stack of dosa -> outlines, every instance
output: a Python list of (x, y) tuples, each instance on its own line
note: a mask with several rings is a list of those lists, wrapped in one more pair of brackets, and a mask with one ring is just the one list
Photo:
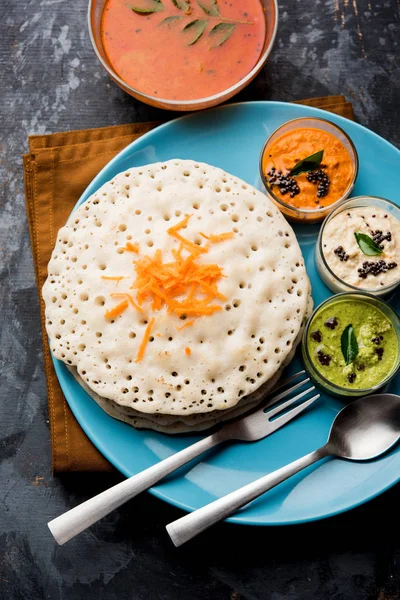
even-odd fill
[[(174, 433), (208, 428), (221, 420), (234, 417), (255, 406), (278, 378), (281, 370), (290, 360), (301, 337), (302, 326), (312, 307), (310, 286), (300, 249), (293, 230), (272, 202), (255, 188), (215, 167), (186, 160), (172, 160), (129, 170), (114, 177), (75, 211), (59, 233), (43, 290), (46, 307), (46, 324), (53, 355), (66, 363), (90, 395), (112, 416), (136, 426)], [(221, 310), (212, 314), (193, 318), (193, 325), (180, 329), (184, 321), (165, 308), (154, 313), (149, 302), (144, 302), (141, 312), (132, 307), (110, 320), (103, 315), (117, 303), (112, 294), (131, 291), (135, 281), (134, 261), (139, 257), (124, 250), (128, 242), (137, 246), (139, 256), (153, 256), (159, 248), (168, 259), (180, 243), (166, 231), (186, 215), (192, 215), (183, 232), (186, 239), (202, 247), (208, 242), (199, 232), (216, 235), (234, 231), (233, 237), (221, 243), (209, 244), (207, 253), (199, 255), (198, 262), (220, 266), (224, 274), (218, 284), (219, 291), (227, 300), (218, 300)], [(150, 316), (156, 318), (152, 335), (141, 360), (135, 363)], [(124, 277), (119, 280), (105, 278)]]

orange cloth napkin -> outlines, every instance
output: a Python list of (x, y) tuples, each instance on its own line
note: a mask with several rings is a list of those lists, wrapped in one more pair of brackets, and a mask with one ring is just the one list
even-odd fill
[[(152, 122), (108, 127), (43, 135), (29, 136), (29, 153), (23, 156), (26, 203), (33, 255), (39, 292), (45, 367), (47, 383), (53, 466), (53, 473), (72, 471), (109, 471), (114, 469), (89, 440), (74, 417), (62, 393), (52, 364), (44, 322), (44, 304), (40, 293), (47, 274), (47, 267), (58, 231), (65, 223), (77, 200), (94, 177), (114, 156), (131, 142), (159, 124)], [(354, 119), (351, 103), (345, 101), (344, 95), (298, 101), (302, 103), (317, 107)]]

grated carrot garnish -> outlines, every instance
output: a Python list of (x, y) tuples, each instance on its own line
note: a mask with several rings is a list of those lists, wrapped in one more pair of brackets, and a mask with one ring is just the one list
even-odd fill
[(191, 355), (191, 349), (188, 347), (186, 347), (185, 350), (186, 355), (189, 356)]
[(128, 300), (129, 304), (131, 304), (134, 308), (140, 312), (143, 312), (143, 310), (134, 300), (131, 294), (127, 293), (114, 293), (110, 294), (111, 297), (120, 298), (124, 298)]
[(143, 312), (143, 310), (134, 300), (132, 296), (132, 295), (127, 293), (126, 295), (129, 302), (134, 308), (140, 312)]
[(234, 234), (233, 230), (232, 232), (226, 232), (219, 234), (213, 235), (215, 234), (210, 234), (209, 238), (212, 243), (219, 243), (229, 239), (233, 238)]
[(139, 246), (136, 244), (132, 244), (132, 243), (128, 241), (123, 249), (129, 252), (132, 252), (138, 254), (139, 252)]
[(213, 234), (207, 235), (200, 231), (200, 235), (206, 239), (213, 243), (219, 243), (231, 238), (235, 235), (233, 231), (231, 232), (226, 232), (219, 234)]
[(190, 241), (186, 239), (177, 232), (186, 227), (188, 222), (192, 215), (186, 215), (184, 219), (179, 222), (175, 225), (167, 229), (167, 233), (175, 238), (180, 241), (182, 246), (189, 251), (194, 252), (198, 254), (207, 252), (207, 250)]
[(162, 301), (159, 296), (155, 296), (152, 304), (151, 307), (153, 311), (158, 311), (161, 309), (162, 305)]
[[(178, 317), (198, 317), (210, 315), (222, 310), (222, 306), (215, 303), (215, 300), (225, 301), (227, 298), (218, 290), (218, 282), (225, 276), (220, 266), (216, 264), (198, 263), (200, 256), (208, 252), (210, 244), (224, 241), (233, 237), (235, 232), (227, 232), (216, 235), (201, 233), (199, 234), (210, 242), (206, 245), (201, 246), (185, 238), (179, 232), (187, 226), (191, 215), (187, 215), (180, 221), (166, 231), (179, 242), (179, 246), (171, 251), (173, 259), (165, 263), (162, 252), (159, 248), (152, 256), (138, 256), (134, 262), (135, 280), (130, 286), (131, 293), (112, 293), (111, 297), (124, 298), (122, 302), (106, 313), (107, 317), (117, 316), (131, 304), (138, 311), (143, 312), (142, 304), (149, 301), (150, 309), (155, 312), (164, 309)], [(154, 321), (153, 317), (147, 327), (136, 358), (136, 363), (142, 359)], [(139, 254), (139, 247), (135, 244), (127, 242), (125, 250)], [(179, 331), (194, 324), (195, 318), (186, 322), (181, 326), (175, 328)], [(106, 277), (102, 279), (118, 281), (126, 277)]]
[(125, 276), (103, 276), (101, 277), (103, 280), (118, 281), (119, 281), (125, 278)]
[(185, 249), (189, 251), (194, 252), (197, 254), (206, 253), (207, 249), (198, 245), (191, 241), (186, 239), (178, 233), (177, 232), (173, 232), (169, 234), (174, 237), (181, 242)]
[(197, 287), (197, 285), (196, 283), (192, 283), (191, 286), (189, 293), (187, 297), (187, 301), (188, 301), (192, 300), (195, 295)]
[(169, 306), (174, 313), (179, 316), (186, 315), (197, 315), (195, 316), (208, 315), (212, 314), (223, 309), (220, 305), (208, 305), (207, 299), (204, 300), (196, 301), (194, 300), (189, 303), (188, 302), (170, 301)]
[(135, 362), (140, 362), (144, 355), (147, 344), (149, 340), (150, 334), (155, 321), (153, 317), (148, 324), (141, 342), (137, 356), (135, 360)]
[(105, 318), (113, 318), (119, 315), (123, 312), (128, 308), (129, 304), (127, 300), (125, 299), (120, 303), (113, 308), (108, 311), (104, 314)]
[(227, 297), (219, 292), (215, 284), (209, 284), (204, 281), (200, 281), (200, 286), (203, 291), (208, 294), (208, 297), (212, 298), (214, 297), (219, 299), (223, 301), (227, 300)]
[(179, 331), (182, 330), (187, 327), (193, 325), (195, 321), (193, 320), (189, 320), (191, 321), (188, 321), (183, 325), (179, 327), (177, 327), (175, 328)]
[(188, 222), (192, 215), (186, 215), (181, 221), (167, 229), (167, 234), (171, 234), (184, 228), (187, 226)]

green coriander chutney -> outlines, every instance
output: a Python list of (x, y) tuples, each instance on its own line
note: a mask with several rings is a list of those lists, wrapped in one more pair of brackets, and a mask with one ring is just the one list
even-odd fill
[[(379, 385), (392, 371), (397, 362), (399, 349), (397, 335), (391, 322), (380, 310), (371, 304), (361, 300), (350, 299), (340, 300), (322, 308), (314, 316), (308, 330), (307, 343), (310, 358), (316, 370), (329, 381), (338, 386), (351, 389), (366, 389)], [(352, 325), (357, 343), (358, 351), (353, 361), (346, 365), (345, 359), (342, 351), (342, 333), (348, 325)]]

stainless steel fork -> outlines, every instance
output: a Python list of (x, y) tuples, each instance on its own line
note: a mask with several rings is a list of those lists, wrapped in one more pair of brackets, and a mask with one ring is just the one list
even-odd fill
[[(68, 541), (124, 503), (155, 484), (174, 471), (210, 449), (220, 444), (231, 440), (254, 441), (264, 438), (287, 423), (304, 410), (319, 398), (319, 393), (310, 397), (310, 393), (315, 390), (315, 386), (307, 386), (302, 392), (292, 395), (311, 381), (302, 370), (288, 379), (280, 383), (268, 394), (267, 399), (256, 411), (235, 421), (229, 422), (217, 431), (193, 444), (77, 506), (49, 522), (48, 526), (56, 541), (61, 545)], [(299, 381), (287, 389), (283, 389), (298, 379)], [(270, 396), (281, 389), (285, 390), (276, 395)]]

